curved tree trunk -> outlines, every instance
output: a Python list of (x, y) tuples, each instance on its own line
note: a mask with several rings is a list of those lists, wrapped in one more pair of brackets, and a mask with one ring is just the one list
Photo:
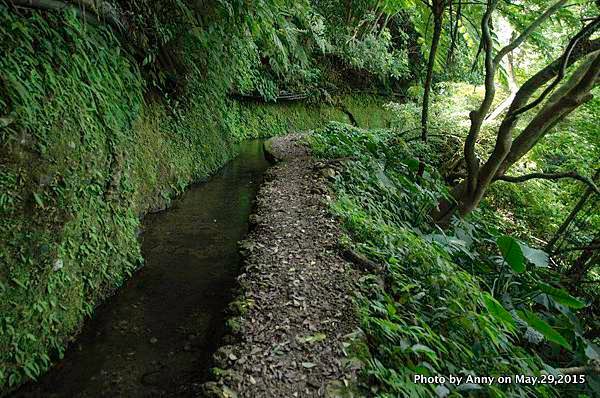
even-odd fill
[(464, 217), (477, 207), (492, 182), (499, 177), (504, 175), (509, 168), (531, 150), (534, 145), (555, 126), (578, 107), (592, 98), (590, 92), (599, 81), (600, 71), (600, 51), (592, 54), (588, 62), (584, 62), (574, 73), (570, 80), (561, 86), (557, 91), (534, 117), (528, 125), (516, 139), (512, 141), (512, 129), (503, 131), (501, 126), (498, 135), (496, 146), (489, 158), (479, 171), (476, 182), (477, 186), (474, 192), (464, 191), (458, 199), (459, 203), (459, 214)]
[[(588, 187), (583, 194), (567, 217), (559, 227), (554, 235), (550, 240), (546, 246), (545, 249), (548, 253), (552, 253), (556, 244), (569, 227), (578, 214), (584, 206), (589, 198), (594, 192), (592, 188)], [(600, 177), (600, 169), (598, 169), (592, 179), (593, 182), (597, 182)]]
[[(491, 54), (491, 39), (490, 26), (491, 14), (497, 2), (493, 0), (488, 0), (488, 7), (482, 19), (483, 47), (486, 53), (485, 60), (486, 71), (485, 86), (485, 96), (478, 110), (470, 112), (471, 126), (465, 144), (464, 151), (467, 173), (465, 180), (453, 189), (454, 204), (440, 203), (439, 208), (433, 215), (437, 224), (447, 226), (453, 214), (458, 211), (461, 217), (467, 215), (478, 206), (492, 182), (505, 175), (506, 171), (521, 158), (547, 133), (574, 110), (592, 97), (591, 91), (600, 81), (600, 51), (590, 50), (588, 38), (600, 25), (600, 19), (595, 20), (582, 29), (572, 40), (563, 55), (527, 81), (516, 94), (507, 114), (504, 118), (499, 128), (494, 149), (484, 164), (480, 166), (479, 161), (475, 153), (475, 143), (482, 126), (483, 119), (489, 110), (495, 93), (494, 78), (497, 67), (502, 58), (513, 50), (545, 19), (564, 5), (565, 1), (558, 1), (543, 14), (516, 39), (502, 49), (494, 58)], [(567, 67), (586, 54), (588, 59), (580, 65), (568, 81), (562, 84), (550, 97), (517, 138), (513, 140), (513, 132), (517, 121), (523, 110), (528, 110), (543, 101), (562, 78)], [(541, 87), (556, 76), (555, 80), (538, 99), (528, 103), (531, 96)]]
[(570, 277), (572, 285), (576, 291), (578, 285), (584, 278), (589, 271), (595, 266), (600, 264), (600, 252), (597, 248), (600, 243), (600, 234), (597, 234), (589, 248), (583, 251), (567, 272), (567, 275)]
[(506, 69), (507, 75), (507, 79), (509, 91), (509, 96), (496, 107), (484, 120), (484, 124), (490, 123), (503, 113), (512, 103), (516, 96), (517, 92), (519, 88), (515, 78), (514, 69), (514, 61), (513, 52), (510, 52), (507, 56)]

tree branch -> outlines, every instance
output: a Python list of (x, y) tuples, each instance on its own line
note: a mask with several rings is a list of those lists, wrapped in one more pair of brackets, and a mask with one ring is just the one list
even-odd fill
[(600, 27), (600, 15), (595, 20), (582, 29), (577, 35), (572, 38), (560, 59), (560, 66), (556, 77), (552, 83), (546, 88), (538, 98), (529, 104), (514, 110), (507, 115), (507, 118), (515, 118), (519, 115), (526, 112), (540, 104), (554, 89), (565, 76), (567, 67), (571, 64), (569, 61), (574, 50), (582, 38), (588, 37)]
[(600, 366), (596, 365), (592, 365), (590, 366), (585, 366), (565, 368), (557, 368), (556, 370), (562, 374), (565, 375), (588, 374), (600, 375)]
[[(568, 80), (558, 87), (528, 124), (512, 142), (509, 153), (505, 156), (502, 164), (495, 175), (502, 175), (517, 161), (522, 157), (545, 135), (561, 121), (579, 106), (593, 98), (591, 91), (597, 83), (597, 79), (600, 75), (600, 50), (588, 55), (588, 56), (573, 73)], [(512, 137), (512, 131), (514, 127), (515, 120), (505, 118), (500, 128), (502, 133)]]
[(568, 0), (558, 0), (554, 5), (549, 8), (542, 14), (533, 22), (514, 40), (500, 50), (494, 59), (494, 64), (499, 65), (503, 57), (521, 45), (540, 25), (554, 13), (560, 9)]
[(594, 250), (600, 249), (600, 244), (591, 244), (587, 246), (581, 246), (571, 247), (554, 251), (553, 254), (558, 254), (575, 251)]
[(464, 154), (467, 172), (466, 187), (466, 192), (471, 195), (476, 189), (479, 164), (475, 151), (475, 145), (482, 126), (483, 121), (490, 109), (495, 95), (495, 75), (497, 66), (495, 65), (493, 57), (493, 43), (491, 31), (491, 27), (492, 15), (497, 5), (498, 0), (488, 0), (486, 10), (481, 21), (481, 28), (482, 32), (481, 45), (485, 52), (485, 96), (478, 110), (471, 111), (469, 115), (471, 123), (468, 135), (465, 141), (464, 150)]
[[(583, 194), (579, 199), (565, 220), (561, 224), (553, 236), (548, 242), (545, 248), (545, 250), (549, 253), (553, 252), (553, 248), (558, 241), (564, 234), (583, 207), (585, 206), (588, 198), (592, 195), (593, 191), (589, 186)], [(592, 181), (597, 181), (600, 177), (600, 168), (598, 168), (592, 178)]]
[[(564, 57), (561, 56), (553, 62), (545, 67), (526, 81), (520, 88), (514, 101), (508, 113), (514, 113), (518, 108), (522, 107), (535, 91), (549, 81), (558, 74), (563, 64)], [(570, 57), (568, 59), (566, 66), (567, 68), (580, 59), (585, 56), (600, 49), (600, 39), (595, 39), (593, 40), (579, 41), (573, 50)]]
[(494, 181), (503, 181), (517, 183), (524, 182), (533, 179), (537, 179), (556, 180), (566, 178), (570, 178), (578, 180), (586, 184), (595, 192), (600, 195), (600, 190), (595, 184), (589, 177), (583, 176), (573, 171), (572, 172), (554, 173), (533, 173), (525, 175), (519, 176), (507, 176), (505, 175), (494, 178)]

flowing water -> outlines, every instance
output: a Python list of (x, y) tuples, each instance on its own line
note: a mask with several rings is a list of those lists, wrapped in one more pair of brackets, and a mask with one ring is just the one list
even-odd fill
[(224, 332), (224, 310), (230, 300), (240, 262), (236, 244), (247, 233), (249, 214), (264, 172), (269, 165), (264, 156), (262, 142), (257, 140), (242, 144), (239, 156), (227, 164), (207, 182), (195, 185), (173, 203), (173, 207), (164, 212), (145, 216), (142, 248), (145, 264), (118, 292), (100, 307), (86, 324), (76, 342), (71, 345), (64, 358), (36, 383), (24, 386), (15, 396), (20, 397), (113, 397), (194, 396), (194, 386), (205, 379), (211, 356)]

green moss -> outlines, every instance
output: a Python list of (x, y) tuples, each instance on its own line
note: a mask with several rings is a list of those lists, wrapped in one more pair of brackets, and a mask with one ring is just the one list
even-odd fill
[(99, 303), (121, 285), (143, 262), (137, 235), (140, 216), (149, 210), (164, 207), (191, 182), (206, 178), (235, 154), (236, 142), (249, 138), (272, 136), (290, 131), (312, 129), (329, 120), (347, 121), (347, 116), (336, 106), (287, 103), (265, 105), (238, 103), (227, 97), (230, 78), (235, 71), (218, 48), (205, 54), (208, 70), (193, 73), (179, 107), (168, 106), (161, 100), (143, 100), (144, 83), (137, 68), (120, 49), (120, 44), (108, 30), (85, 26), (72, 16), (30, 14), (19, 18), (0, 5), (0, 89), (0, 115), (11, 115), (17, 122), (0, 130), (0, 353), (0, 391), (5, 391), (29, 378), (35, 378), (48, 368), (52, 359), (61, 356), (67, 342)]
[(340, 100), (346, 110), (352, 114), (356, 120), (357, 124), (362, 128), (382, 128), (389, 127), (392, 120), (393, 114), (383, 106), (391, 101), (391, 99), (385, 97), (373, 95), (358, 94), (346, 96)]
[(239, 320), (235, 318), (229, 318), (226, 322), (227, 332), (233, 335), (239, 335), (241, 332), (241, 325)]
[(237, 123), (244, 126), (238, 138), (243, 139), (274, 136), (283, 134), (290, 131), (306, 131), (318, 128), (328, 121), (335, 120), (342, 121), (347, 120), (347, 116), (337, 107), (330, 105), (310, 105), (300, 102), (284, 102), (275, 104), (238, 103), (234, 104), (235, 114), (238, 118)]

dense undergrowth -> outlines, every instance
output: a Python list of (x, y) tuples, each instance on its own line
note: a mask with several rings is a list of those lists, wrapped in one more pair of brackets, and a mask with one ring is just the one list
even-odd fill
[[(452, 386), (416, 385), (407, 380), (412, 373), (492, 375), (541, 372), (600, 360), (598, 349), (587, 338), (600, 324), (594, 305), (598, 299), (597, 252), (576, 249), (598, 243), (598, 195), (591, 197), (567, 231), (556, 233), (586, 188), (577, 181), (529, 181), (523, 185), (492, 184), (482, 205), (446, 233), (432, 226), (431, 211), (465, 175), (465, 139), (470, 124), (468, 111), (478, 108), (485, 90), (466, 83), (482, 83), (485, 47), (477, 21), (487, 14), (482, 2), (266, 0), (248, 1), (140, 0), (99, 2), (66, 1), (60, 9), (47, 6), (58, 2), (0, 2), (0, 392), (40, 375), (74, 335), (84, 319), (142, 263), (137, 237), (140, 215), (164, 207), (191, 182), (204, 179), (235, 154), (238, 141), (319, 127), (332, 120), (354, 123), (371, 131), (333, 124), (316, 134), (313, 144), (318, 156), (349, 158), (349, 167), (336, 182), (338, 198), (334, 207), (360, 251), (388, 266), (383, 288), (369, 277), (361, 300), (363, 325), (368, 337), (367, 384), (376, 394), (425, 396), (459, 394)], [(592, 99), (560, 122), (509, 170), (516, 173), (577, 171), (589, 177), (598, 170), (598, 99)], [(536, 31), (521, 49), (515, 48), (495, 85), (499, 93), (489, 106), (500, 104), (513, 68), (515, 86), (558, 56), (577, 31), (599, 26), (595, 3), (566, 6)], [(494, 48), (527, 27), (548, 2), (531, 0), (516, 4), (500, 1), (493, 25)], [(470, 386), (472, 394), (536, 396), (578, 393), (598, 386), (595, 378), (586, 387), (571, 385), (564, 387), (520, 385)], [(487, 159), (496, 141), (499, 119), (485, 122), (474, 144), (473, 156)], [(413, 83), (426, 75), (435, 76), (428, 121), (420, 120), (426, 89)], [(579, 259), (586, 285), (568, 287), (585, 299), (576, 299), (561, 289)], [(433, 53), (432, 14), (436, 2), (445, 16), (438, 53)], [(349, 88), (407, 98), (408, 103), (383, 105), (378, 96), (350, 93)], [(559, 235), (550, 259), (538, 249)], [(534, 115), (521, 115), (514, 132), (521, 130)], [(281, 95), (304, 99), (300, 102), (275, 103)], [(599, 42), (590, 29), (586, 38), (590, 49)], [(429, 127), (428, 146), (419, 142), (424, 126)], [(416, 178), (423, 161), (427, 164), (423, 178)], [(253, 101), (235, 101), (230, 93)], [(522, 5), (535, 12), (522, 13)]]
[[(242, 140), (314, 128), (330, 120), (349, 121), (342, 109), (350, 109), (367, 125), (372, 114), (382, 115), (378, 98), (363, 96), (335, 98), (331, 104), (303, 103), (269, 104), (235, 102), (228, 95), (232, 78), (244, 64), (223, 56), (223, 47), (205, 52), (190, 49), (188, 63), (211, 66), (190, 72), (187, 85), (177, 97), (152, 94), (151, 85), (110, 29), (86, 24), (72, 14), (32, 13), (23, 18), (0, 5), (1, 80), (0, 113), (15, 121), (1, 128), (0, 172), (0, 388), (5, 390), (45, 371), (53, 360), (61, 356), (69, 339), (75, 334), (84, 318), (142, 264), (138, 234), (140, 216), (150, 210), (162, 209), (191, 182), (206, 178), (236, 153), (236, 143)], [(223, 31), (206, 32), (206, 42), (223, 42)], [(190, 38), (182, 47), (198, 45)], [(241, 54), (233, 43), (229, 52)]]
[[(365, 364), (363, 375), (365, 393), (388, 397), (405, 396), (415, 397), (448, 396), (572, 396), (597, 393), (598, 380), (588, 376), (588, 385), (579, 382), (563, 385), (510, 383), (504, 384), (464, 383), (467, 376), (557, 375), (555, 368), (581, 363), (598, 356), (598, 348), (582, 336), (590, 325), (577, 318), (576, 312), (585, 306), (584, 302), (573, 297), (560, 287), (558, 274), (548, 269), (548, 259), (546, 254), (502, 233), (500, 228), (486, 223), (482, 218), (474, 217), (469, 221), (457, 221), (451, 230), (443, 231), (433, 226), (428, 214), (447, 193), (443, 180), (434, 167), (428, 165), (422, 178), (417, 177), (418, 157), (440, 151), (406, 142), (393, 130), (363, 130), (335, 123), (316, 132), (310, 141), (314, 152), (319, 157), (347, 159), (346, 167), (334, 183), (336, 198), (332, 205), (333, 212), (340, 218), (349, 234), (346, 242), (373, 260), (386, 265), (383, 276), (372, 275), (364, 277), (363, 290), (358, 298), (362, 328), (366, 336), (366, 349), (356, 351)], [(447, 382), (414, 383), (415, 374), (464, 377), (460, 387)], [(428, 157), (434, 165), (439, 159)]]

